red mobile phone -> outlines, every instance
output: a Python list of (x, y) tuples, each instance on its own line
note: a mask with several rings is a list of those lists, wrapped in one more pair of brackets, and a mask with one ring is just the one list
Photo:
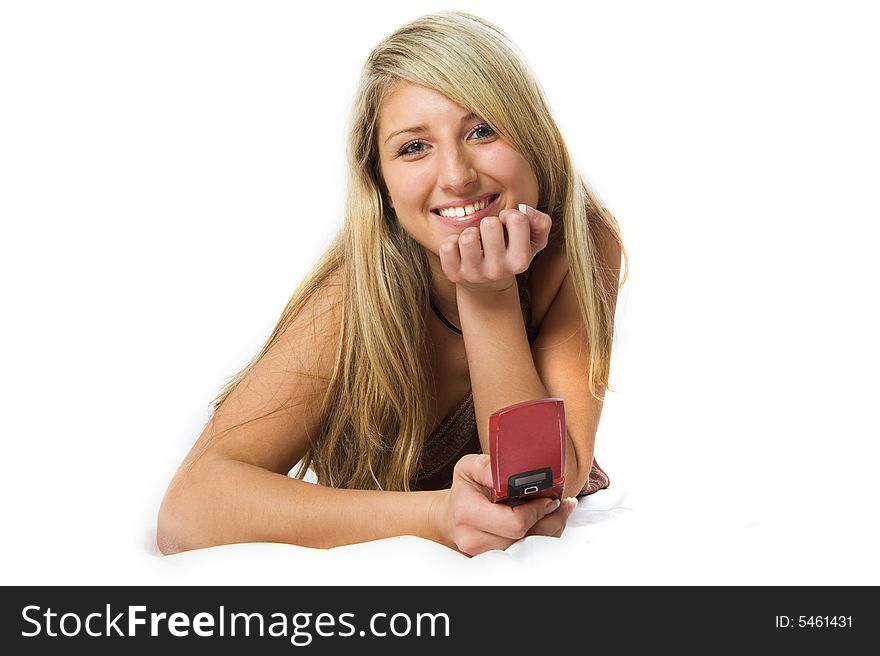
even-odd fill
[(544, 497), (561, 499), (563, 494), (566, 448), (566, 429), (563, 398), (544, 398), (518, 403), (499, 410), (489, 416), (489, 429), (490, 455), (493, 478), (492, 501), (517, 505), (531, 499)]

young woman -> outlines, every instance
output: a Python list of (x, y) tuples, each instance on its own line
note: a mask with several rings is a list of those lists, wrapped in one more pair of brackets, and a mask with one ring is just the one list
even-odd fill
[[(578, 495), (591, 493), (609, 483), (593, 459), (595, 436), (608, 380), (615, 304), (624, 249), (616, 222), (577, 174), (540, 89), (507, 36), (491, 23), (462, 12), (442, 12), (410, 22), (383, 40), (367, 58), (356, 97), (349, 143), (349, 182), (343, 229), (292, 296), (262, 351), (227, 384), (215, 402), (213, 416), (168, 488), (158, 519), (158, 544), (164, 553), (237, 542), (283, 542), (315, 547), (329, 547), (406, 534), (425, 537), (470, 555), (506, 547), (527, 535), (561, 536)], [(563, 397), (568, 427), (564, 501), (537, 499), (516, 507), (492, 503), (487, 434), (489, 414), (516, 402), (547, 397)], [(319, 485), (301, 480), (310, 467), (316, 473)], [(297, 478), (287, 475), (299, 463)]]

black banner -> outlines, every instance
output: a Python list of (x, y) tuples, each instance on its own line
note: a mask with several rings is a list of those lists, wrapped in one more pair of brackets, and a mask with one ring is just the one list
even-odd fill
[(105, 587), (7, 587), (2, 589), (2, 646), (5, 653), (65, 653), (86, 648), (88, 654), (117, 654), (146, 645), (162, 654), (192, 653), (200, 648), (269, 653), (337, 654), (363, 650), (392, 654), (472, 653), (475, 648), (501, 650), (508, 654), (529, 654), (562, 651), (589, 654), (595, 649), (614, 648), (626, 653), (664, 647), (706, 653), (737, 648), (754, 649), (758, 638), (763, 652), (768, 649), (854, 649), (857, 645), (874, 644), (880, 635), (875, 587), (358, 587)]

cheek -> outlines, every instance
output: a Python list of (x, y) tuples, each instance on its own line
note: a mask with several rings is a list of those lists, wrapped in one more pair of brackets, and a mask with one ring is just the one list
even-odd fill
[(495, 177), (506, 185), (515, 188), (520, 194), (537, 196), (537, 179), (527, 161), (515, 150), (505, 147), (490, 154), (486, 162)]
[(402, 171), (390, 170), (384, 179), (392, 200), (399, 209), (409, 206), (419, 206), (423, 205), (431, 189), (431, 179), (429, 173), (417, 167), (411, 166)]

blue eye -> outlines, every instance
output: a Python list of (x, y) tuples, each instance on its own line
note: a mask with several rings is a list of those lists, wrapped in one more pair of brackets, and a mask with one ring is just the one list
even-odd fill
[[(397, 155), (412, 155), (421, 154), (424, 149), (424, 143), (420, 141), (412, 141), (401, 148)], [(420, 146), (421, 148), (417, 150), (413, 150), (411, 149), (416, 146)]]
[[(473, 132), (478, 139), (486, 138), (495, 134), (494, 130), (487, 124), (481, 124), (474, 128)], [(480, 135), (476, 134), (481, 131), (483, 131), (487, 134)]]

